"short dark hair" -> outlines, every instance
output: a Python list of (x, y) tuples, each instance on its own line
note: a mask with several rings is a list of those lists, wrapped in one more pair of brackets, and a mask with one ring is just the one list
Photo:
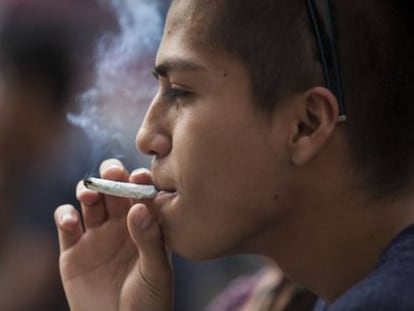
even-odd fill
[[(413, 24), (407, 0), (331, 0), (337, 35), (339, 59), (344, 87), (345, 101), (348, 118), (346, 125), (347, 136), (356, 167), (366, 178), (364, 185), (376, 195), (382, 197), (402, 190), (411, 180), (413, 171), (414, 149), (414, 98), (412, 88), (414, 80), (414, 45)], [(206, 1), (198, 0), (198, 11), (193, 13), (209, 15), (204, 17), (207, 24), (204, 29), (203, 41), (210, 46), (216, 47), (232, 54), (240, 59), (251, 75), (253, 92), (260, 107), (266, 110), (272, 110), (281, 99), (295, 93), (305, 91), (309, 88), (318, 85), (325, 85), (318, 50), (307, 11), (305, 0), (257, 0), (253, 1), (229, 0)]]

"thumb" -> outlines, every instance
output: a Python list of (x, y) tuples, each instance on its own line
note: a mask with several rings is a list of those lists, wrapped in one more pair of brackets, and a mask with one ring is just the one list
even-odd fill
[(172, 270), (158, 222), (153, 217), (149, 211), (147, 206), (143, 204), (136, 204), (129, 211), (127, 219), (128, 229), (131, 237), (138, 249), (139, 255), (139, 261), (138, 266), (141, 279), (150, 289), (156, 292), (165, 299), (170, 299), (172, 288)]

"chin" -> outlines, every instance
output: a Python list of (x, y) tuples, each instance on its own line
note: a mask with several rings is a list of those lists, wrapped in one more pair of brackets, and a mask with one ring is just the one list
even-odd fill
[(224, 256), (225, 255), (221, 255), (215, 254), (216, 255), (211, 254), (207, 254), (199, 252), (187, 252), (173, 251), (181, 257), (191, 261), (205, 261), (217, 259)]
[(203, 261), (216, 259), (222, 257), (229, 255), (227, 252), (222, 251), (218, 244), (214, 243), (213, 247), (207, 247), (207, 243), (201, 243), (203, 242), (196, 243), (187, 241), (179, 243), (166, 239), (166, 244), (168, 248), (178, 255), (188, 260), (195, 261)]

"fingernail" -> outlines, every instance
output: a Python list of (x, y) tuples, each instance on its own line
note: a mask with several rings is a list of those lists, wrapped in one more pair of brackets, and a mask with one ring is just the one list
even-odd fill
[(151, 223), (151, 217), (148, 212), (146, 207), (144, 206), (139, 206), (134, 219), (135, 225), (142, 231), (148, 229)]
[(135, 175), (147, 173), (149, 172), (149, 170), (145, 168), (138, 168), (134, 170), (133, 170), (131, 174), (131, 175)]
[(66, 212), (62, 214), (61, 219), (62, 223), (64, 224), (74, 222), (76, 221), (76, 217), (71, 213), (70, 212)]
[(101, 167), (100, 166), (101, 172), (102, 172), (106, 171), (112, 168), (122, 168), (122, 164), (119, 160), (115, 159), (110, 159), (102, 162)]
[(76, 194), (78, 195), (86, 189), (87, 189), (84, 184), (83, 180), (79, 182), (78, 183), (76, 187)]

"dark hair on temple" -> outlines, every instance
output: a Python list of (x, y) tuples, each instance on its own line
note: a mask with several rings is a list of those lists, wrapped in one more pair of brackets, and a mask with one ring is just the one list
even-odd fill
[[(348, 120), (345, 127), (349, 143), (356, 167), (366, 178), (365, 185), (376, 195), (382, 197), (403, 190), (412, 180), (414, 169), (414, 88), (414, 30), (409, 1), (399, 0), (332, 0), (332, 14), (337, 35), (337, 50), (343, 84), (343, 92), (345, 96)], [(225, 50), (239, 58), (250, 73), (252, 81), (252, 91), (261, 109), (271, 112), (280, 100), (295, 93), (304, 91), (314, 86), (324, 86), (324, 79), (320, 61), (318, 48), (313, 33), (312, 25), (306, 10), (306, 0), (272, 0), (238, 1), (226, 0), (208, 1), (198, 0), (199, 8), (194, 14), (204, 15), (206, 24), (202, 41), (210, 46)]]
[(253, 92), (261, 108), (268, 110), (273, 110), (275, 104), (284, 97), (307, 89), (316, 83), (322, 85), (324, 80), (321, 67), (310, 61), (319, 57), (310, 43), (313, 36), (310, 22), (307, 18), (306, 1), (296, 1), (233, 1), (216, 1), (214, 16), (210, 21), (205, 34), (206, 43), (223, 49), (240, 58), (251, 74), (253, 86)]

